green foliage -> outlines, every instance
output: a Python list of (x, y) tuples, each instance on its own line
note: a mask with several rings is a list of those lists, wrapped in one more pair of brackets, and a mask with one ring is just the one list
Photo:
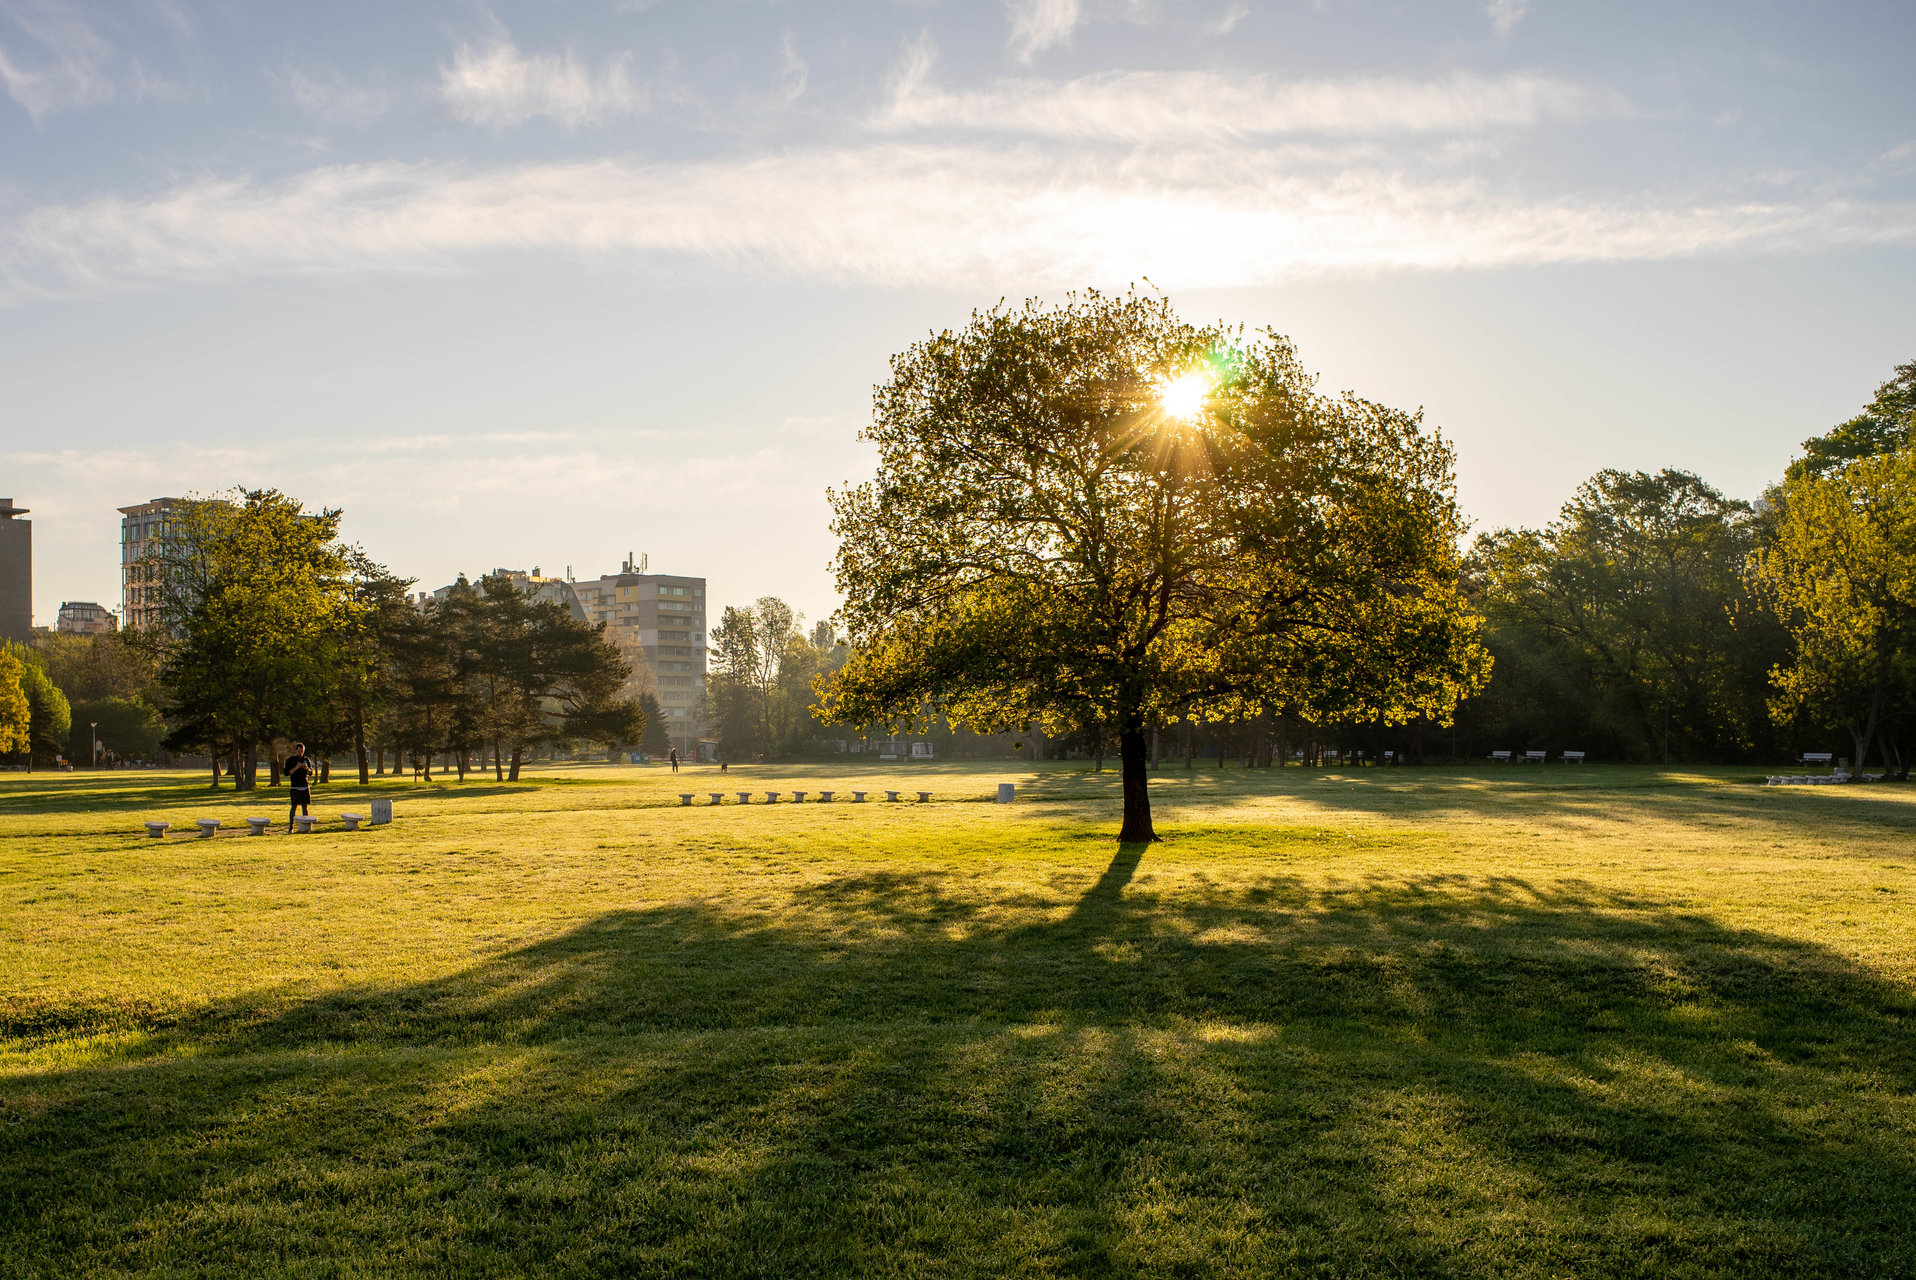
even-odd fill
[(1902, 449), (1859, 459), (1833, 471), (1797, 470), (1787, 479), (1774, 544), (1756, 559), (1755, 578), (1796, 641), (1794, 656), (1776, 668), (1776, 711), (1782, 717), (1802, 711), (1851, 734), (1859, 768), (1880, 732), (1891, 768), (1907, 773), (1901, 745), (1916, 710), (1916, 449)]
[(0, 755), (13, 755), (28, 752), (31, 740), (31, 706), (24, 688), (24, 671), (22, 662), (10, 646), (0, 646)]
[(717, 732), (721, 758), (734, 761), (753, 758), (760, 753), (778, 754), (795, 749), (803, 729), (810, 726), (811, 681), (817, 672), (816, 653), (802, 632), (803, 617), (779, 597), (766, 596), (750, 606), (727, 606), (710, 634), (712, 667), (706, 684), (707, 721)]
[(124, 633), (78, 634), (54, 632), (36, 636), (33, 645), (37, 659), (46, 670), (50, 679), (74, 701), (92, 701), (112, 697), (153, 701), (157, 674), (150, 654), (129, 641)]
[(96, 739), (103, 751), (122, 760), (156, 760), (166, 731), (159, 709), (142, 700), (111, 695), (97, 700), (73, 702), (71, 708), (71, 742), (76, 756), (84, 758), (89, 754)]
[(71, 710), (68, 698), (52, 681), (33, 650), (16, 642), (7, 642), (6, 647), (20, 666), (20, 685), (29, 706), (31, 757), (35, 763), (50, 764), (66, 753), (71, 725)]
[[(306, 512), (297, 501), (272, 490), (242, 491), (234, 501), (219, 499), (191, 501), (177, 510), (157, 554), (159, 576), (166, 585), (164, 625), (140, 640), (159, 657), (162, 683), (168, 688), (169, 746), (245, 751), (278, 738), (328, 738), (338, 721), (339, 681), (350, 670), (349, 651), (367, 608), (356, 587), (365, 562), (337, 540), (340, 511)], [(251, 786), (250, 770), (238, 785)]]
[(639, 750), (651, 756), (663, 757), (672, 749), (672, 744), (661, 708), (655, 693), (648, 690), (638, 694), (636, 700), (644, 724), (639, 739)]
[(1804, 442), (1804, 456), (1792, 464), (1788, 472), (1792, 479), (1827, 475), (1859, 459), (1910, 448), (1916, 441), (1916, 360), (1897, 367), (1891, 379), (1880, 385), (1871, 403), (1859, 415), (1824, 435)]
[(1500, 530), (1478, 537), (1467, 563), (1474, 597), (1486, 620), (1485, 642), (1497, 660), (1496, 677), (1464, 713), (1473, 730), (1510, 749), (1572, 747), (1615, 758), (1655, 759), (1669, 751), (1678, 759), (1741, 759), (1768, 747), (1767, 670), (1787, 652), (1787, 637), (1750, 598), (1743, 565), (1760, 543), (1749, 504), (1728, 499), (1688, 472), (1628, 473), (1611, 470), (1586, 481), (1552, 524), (1541, 530)]
[[(1035, 718), (1051, 731), (1107, 725), (1119, 736), (1126, 784), (1123, 839), (1154, 839), (1144, 781), (1146, 729), (1190, 714), (1226, 719), (1281, 712), (1309, 721), (1447, 719), (1458, 698), (1480, 686), (1489, 668), (1458, 586), (1458, 534), (1450, 449), (1411, 415), (1355, 398), (1318, 396), (1286, 340), (1184, 325), (1162, 299), (1089, 294), (1056, 308), (998, 308), (897, 355), (865, 435), (880, 453), (876, 480), (832, 495), (838, 578), (853, 653), (822, 691), (823, 713), (846, 724), (901, 723), (938, 706), (969, 727), (1007, 731)], [(1164, 409), (1166, 384), (1195, 375), (1210, 384), (1201, 406), (1183, 419)]]

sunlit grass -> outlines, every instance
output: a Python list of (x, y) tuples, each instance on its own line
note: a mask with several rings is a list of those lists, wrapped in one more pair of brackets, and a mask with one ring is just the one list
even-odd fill
[[(1907, 916), (1916, 884), (1916, 796), (1900, 788), (1764, 789), (1735, 772), (1575, 768), (1164, 771), (1155, 783), (1162, 845), (1116, 847), (1116, 775), (1020, 764), (860, 766), (836, 763), (728, 772), (578, 766), (513, 784), (380, 782), (400, 820), (369, 832), (145, 840), (140, 820), (283, 814), (281, 796), (209, 793), (195, 776), (8, 775), (0, 785), (0, 1275), (1103, 1274), (1904, 1275), (1916, 1268), (1916, 957)], [(737, 807), (736, 790), (875, 789), (878, 802)], [(365, 811), (365, 791), (326, 788), (316, 812)], [(933, 789), (933, 805), (882, 803), (884, 786)], [(999, 780), (1020, 784), (1016, 806), (988, 803)]]

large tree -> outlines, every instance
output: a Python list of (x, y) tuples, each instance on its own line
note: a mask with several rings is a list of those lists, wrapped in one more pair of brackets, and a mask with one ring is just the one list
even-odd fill
[(823, 688), (824, 713), (844, 723), (902, 723), (938, 706), (969, 727), (1004, 731), (1035, 719), (1055, 730), (1107, 724), (1118, 736), (1123, 782), (1122, 841), (1155, 840), (1147, 783), (1147, 729), (1190, 714), (1221, 719), (1284, 711), (1310, 721), (1443, 719), (1488, 672), (1476, 625), (1458, 590), (1458, 517), (1449, 448), (1413, 415), (1346, 395), (1319, 395), (1286, 339), (1183, 324), (1163, 298), (1088, 294), (1054, 307), (995, 308), (896, 356), (865, 434), (880, 454), (875, 480), (831, 495), (851, 657)]
[(1804, 712), (1851, 734), (1859, 773), (1874, 741), (1882, 744), (1887, 769), (1906, 771), (1897, 734), (1916, 710), (1916, 448), (1869, 455), (1831, 469), (1793, 468), (1783, 488), (1772, 543), (1753, 562), (1754, 578), (1796, 640), (1795, 656), (1775, 670), (1778, 717)]

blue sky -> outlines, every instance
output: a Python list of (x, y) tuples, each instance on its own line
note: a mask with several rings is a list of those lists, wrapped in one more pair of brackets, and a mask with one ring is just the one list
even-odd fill
[(816, 618), (832, 609), (824, 489), (870, 467), (856, 434), (890, 353), (995, 301), (1151, 280), (1192, 320), (1226, 319), (1290, 334), (1326, 386), (1425, 411), (1459, 447), (1461, 500), (1480, 525), (1541, 522), (1596, 468), (1686, 466), (1737, 496), (1753, 496), (1804, 439), (1854, 412), (1893, 365), (1916, 354), (1916, 88), (1906, 70), (1916, 13), (1908, 4), (1255, 3), (1251, 0), (1117, 0), (269, 5), (0, 0), (0, 492), (35, 509), (37, 622), (68, 598), (118, 603), (115, 507), (166, 493), (267, 485), (346, 510), (349, 536), (427, 587), (497, 565), (608, 573), (633, 549), (664, 571), (706, 574), (721, 602), (778, 592)]

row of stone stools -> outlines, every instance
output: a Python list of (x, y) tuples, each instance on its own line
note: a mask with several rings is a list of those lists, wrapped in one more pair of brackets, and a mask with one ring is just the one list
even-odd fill
[[(392, 802), (388, 800), (373, 800), (370, 825), (383, 825), (392, 821)], [(266, 817), (247, 817), (243, 819), (250, 836), (261, 836), (276, 820)], [(200, 838), (213, 838), (223, 826), (219, 819), (204, 818), (196, 820)], [(313, 832), (319, 819), (309, 815), (295, 815), (292, 820), (294, 833), (307, 834)], [(353, 832), (370, 821), (365, 814), (343, 813), (339, 816), (344, 830)], [(149, 821), (144, 823), (148, 836), (154, 839), (163, 839), (172, 825), (162, 821)]]
[[(818, 791), (818, 803), (832, 803), (837, 792), (832, 790)], [(778, 803), (783, 792), (765, 791), (763, 803), (770, 804)], [(864, 803), (869, 792), (861, 790), (851, 791), (852, 803)], [(725, 792), (708, 793), (711, 805), (720, 805), (724, 803)], [(739, 804), (750, 804), (754, 793), (747, 791), (736, 792)], [(791, 793), (794, 803), (805, 803), (810, 791), (795, 791)], [(695, 793), (678, 793), (682, 806), (692, 806)], [(886, 790), (887, 802), (899, 802), (903, 792), (895, 790)], [(917, 791), (918, 803), (928, 803), (932, 795), (931, 791)]]

